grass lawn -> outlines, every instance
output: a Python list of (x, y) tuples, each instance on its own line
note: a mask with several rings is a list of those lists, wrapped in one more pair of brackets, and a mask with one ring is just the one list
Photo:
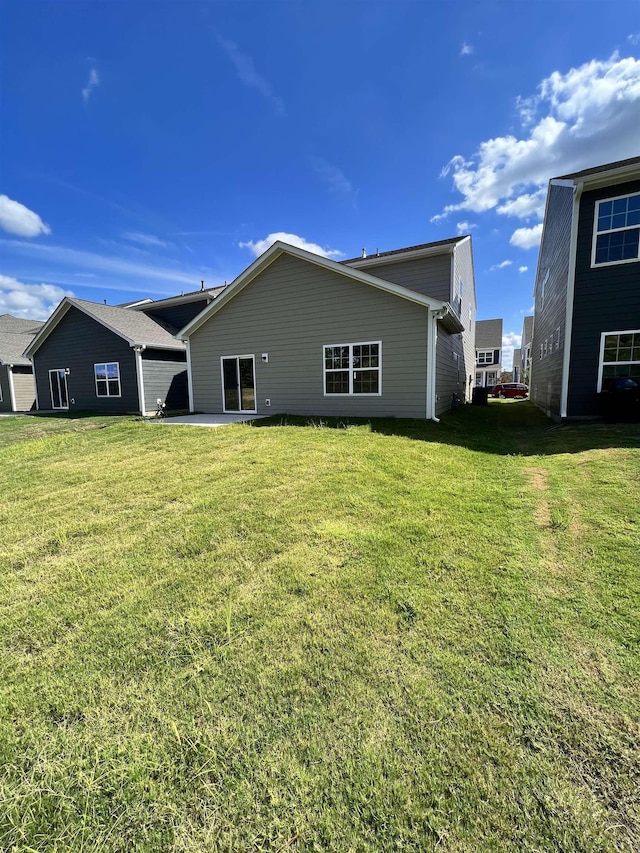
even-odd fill
[(387, 420), (357, 425), (286, 417), (214, 430), (153, 424), (131, 418), (0, 418), (0, 849), (27, 853), (169, 851), (470, 851), (635, 851), (640, 849), (640, 556), (640, 425), (551, 426), (528, 402), (494, 401), (487, 407), (464, 407), (438, 424)]

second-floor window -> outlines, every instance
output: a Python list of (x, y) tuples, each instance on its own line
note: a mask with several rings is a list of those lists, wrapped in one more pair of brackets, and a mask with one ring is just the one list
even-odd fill
[(623, 263), (638, 260), (640, 256), (640, 193), (599, 201), (596, 205), (594, 234), (592, 254), (592, 266), (607, 264)]
[(495, 363), (494, 356), (494, 351), (492, 350), (490, 351), (478, 351), (477, 358), (477, 363), (480, 365), (487, 365)]

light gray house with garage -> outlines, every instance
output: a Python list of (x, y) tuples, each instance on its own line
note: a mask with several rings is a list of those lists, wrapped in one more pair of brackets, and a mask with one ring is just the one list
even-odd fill
[(0, 412), (26, 412), (35, 408), (35, 393), (34, 380), (30, 361), (22, 354), (43, 324), (39, 321), (20, 318), (4, 313), (0, 318)]
[(36, 403), (38, 410), (79, 411), (96, 411), (108, 413), (153, 413), (159, 398), (171, 410), (186, 410), (188, 404), (186, 350), (185, 345), (174, 337), (175, 327), (161, 324), (144, 313), (125, 308), (65, 297), (25, 349), (25, 356), (31, 360), (35, 381)]
[(467, 399), (472, 374), (475, 309), (475, 289), (469, 236), (354, 259), (340, 263), (278, 241), (272, 245), (177, 335), (187, 346), (191, 411), (209, 413), (288, 414), (369, 417), (387, 416), (434, 419), (451, 408), (453, 396)]

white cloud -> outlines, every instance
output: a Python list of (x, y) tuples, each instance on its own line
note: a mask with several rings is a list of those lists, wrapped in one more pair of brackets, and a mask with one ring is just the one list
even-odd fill
[(474, 49), (472, 45), (471, 45), (466, 42), (464, 42), (460, 51), (460, 55), (470, 55), (474, 53)]
[(542, 223), (529, 228), (522, 227), (515, 230), (510, 238), (510, 244), (519, 248), (525, 249), (529, 249), (539, 246), (541, 238), (543, 226)]
[(541, 216), (544, 190), (550, 178), (592, 166), (637, 155), (638, 141), (637, 118), (640, 102), (640, 60), (633, 57), (621, 58), (616, 52), (607, 61), (592, 60), (563, 74), (556, 70), (541, 82), (535, 95), (517, 99), (516, 104), (523, 130), (521, 135), (500, 136), (484, 141), (469, 159), (459, 154), (452, 158), (442, 171), (443, 175), (452, 175), (454, 186), (463, 197), (460, 202), (448, 206), (431, 221), (437, 221), (453, 211), (468, 210), (480, 212), (496, 209), (500, 214), (522, 218)]
[(636, 46), (640, 44), (640, 32), (636, 33), (632, 33), (627, 36), (627, 41), (633, 45)]
[(240, 242), (239, 247), (248, 249), (257, 257), (267, 250), (271, 245), (277, 241), (281, 241), (315, 254), (328, 258), (336, 258), (341, 257), (345, 254), (338, 250), (330, 249), (326, 249), (317, 244), (308, 241), (304, 238), (291, 233), (281, 232), (273, 232), (266, 236), (263, 240), (254, 241)]
[(143, 245), (164, 248), (166, 248), (169, 244), (154, 235), (136, 232), (125, 232), (122, 236), (126, 239)]
[(44, 234), (50, 234), (51, 230), (37, 214), (18, 202), (11, 199), (5, 195), (0, 195), (0, 228), (10, 233), (29, 238)]
[(12, 277), (0, 275), (0, 313), (9, 313), (18, 317), (29, 319), (46, 320), (64, 296), (74, 296), (73, 292), (65, 290), (55, 285), (47, 284), (25, 284)]
[(522, 335), (514, 332), (508, 332), (503, 334), (502, 341), (503, 368), (508, 371), (512, 369), (513, 363), (513, 354), (514, 348), (521, 348)]
[(494, 271), (499, 269), (503, 269), (507, 267), (512, 265), (512, 261), (507, 259), (501, 262), (490, 267), (490, 271)]
[(355, 205), (357, 198), (358, 192), (340, 169), (332, 165), (322, 158), (312, 158), (311, 161), (313, 168), (327, 186), (330, 192), (336, 197)]
[(103, 272), (138, 277), (148, 280), (159, 280), (191, 285), (195, 289), (199, 286), (199, 282), (203, 275), (203, 270), (198, 270), (190, 273), (182, 269), (172, 269), (170, 265), (156, 265), (133, 262), (116, 256), (106, 256), (91, 252), (59, 246), (31, 243), (15, 240), (0, 240), (1, 245), (14, 253), (31, 257), (40, 256), (39, 260), (46, 259), (47, 264), (65, 268), (72, 267), (87, 272)]
[(272, 106), (276, 114), (282, 116), (286, 115), (284, 101), (274, 93), (271, 85), (263, 76), (258, 73), (251, 57), (241, 51), (235, 43), (225, 39), (218, 35), (217, 40), (224, 50), (228, 58), (235, 68), (237, 76), (243, 84), (249, 88), (257, 90)]
[(82, 90), (82, 97), (86, 104), (93, 91), (100, 83), (100, 79), (97, 71), (94, 67), (90, 69), (89, 78), (87, 84)]
[(524, 310), (521, 309), (520, 312), (521, 315), (526, 316), (533, 315), (535, 310), (535, 303), (533, 303), (528, 309)]
[(460, 235), (467, 233), (473, 229), (477, 227), (477, 225), (466, 221), (461, 221), (456, 224), (457, 233)]
[(524, 273), (528, 271), (528, 266), (523, 266), (525, 265), (518, 267), (518, 272), (520, 273)]

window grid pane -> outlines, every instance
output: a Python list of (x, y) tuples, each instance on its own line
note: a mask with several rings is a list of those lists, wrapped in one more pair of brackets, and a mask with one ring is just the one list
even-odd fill
[(96, 395), (99, 397), (119, 397), (121, 394), (119, 372), (119, 363), (103, 363), (94, 365), (94, 372), (96, 384)]
[(325, 388), (325, 394), (344, 394), (348, 395), (365, 394), (380, 394), (380, 343), (364, 343), (366, 344), (332, 345), (324, 346)]
[(624, 198), (599, 202), (597, 206), (597, 219), (594, 264), (614, 263), (640, 259), (640, 201), (640, 193)]

